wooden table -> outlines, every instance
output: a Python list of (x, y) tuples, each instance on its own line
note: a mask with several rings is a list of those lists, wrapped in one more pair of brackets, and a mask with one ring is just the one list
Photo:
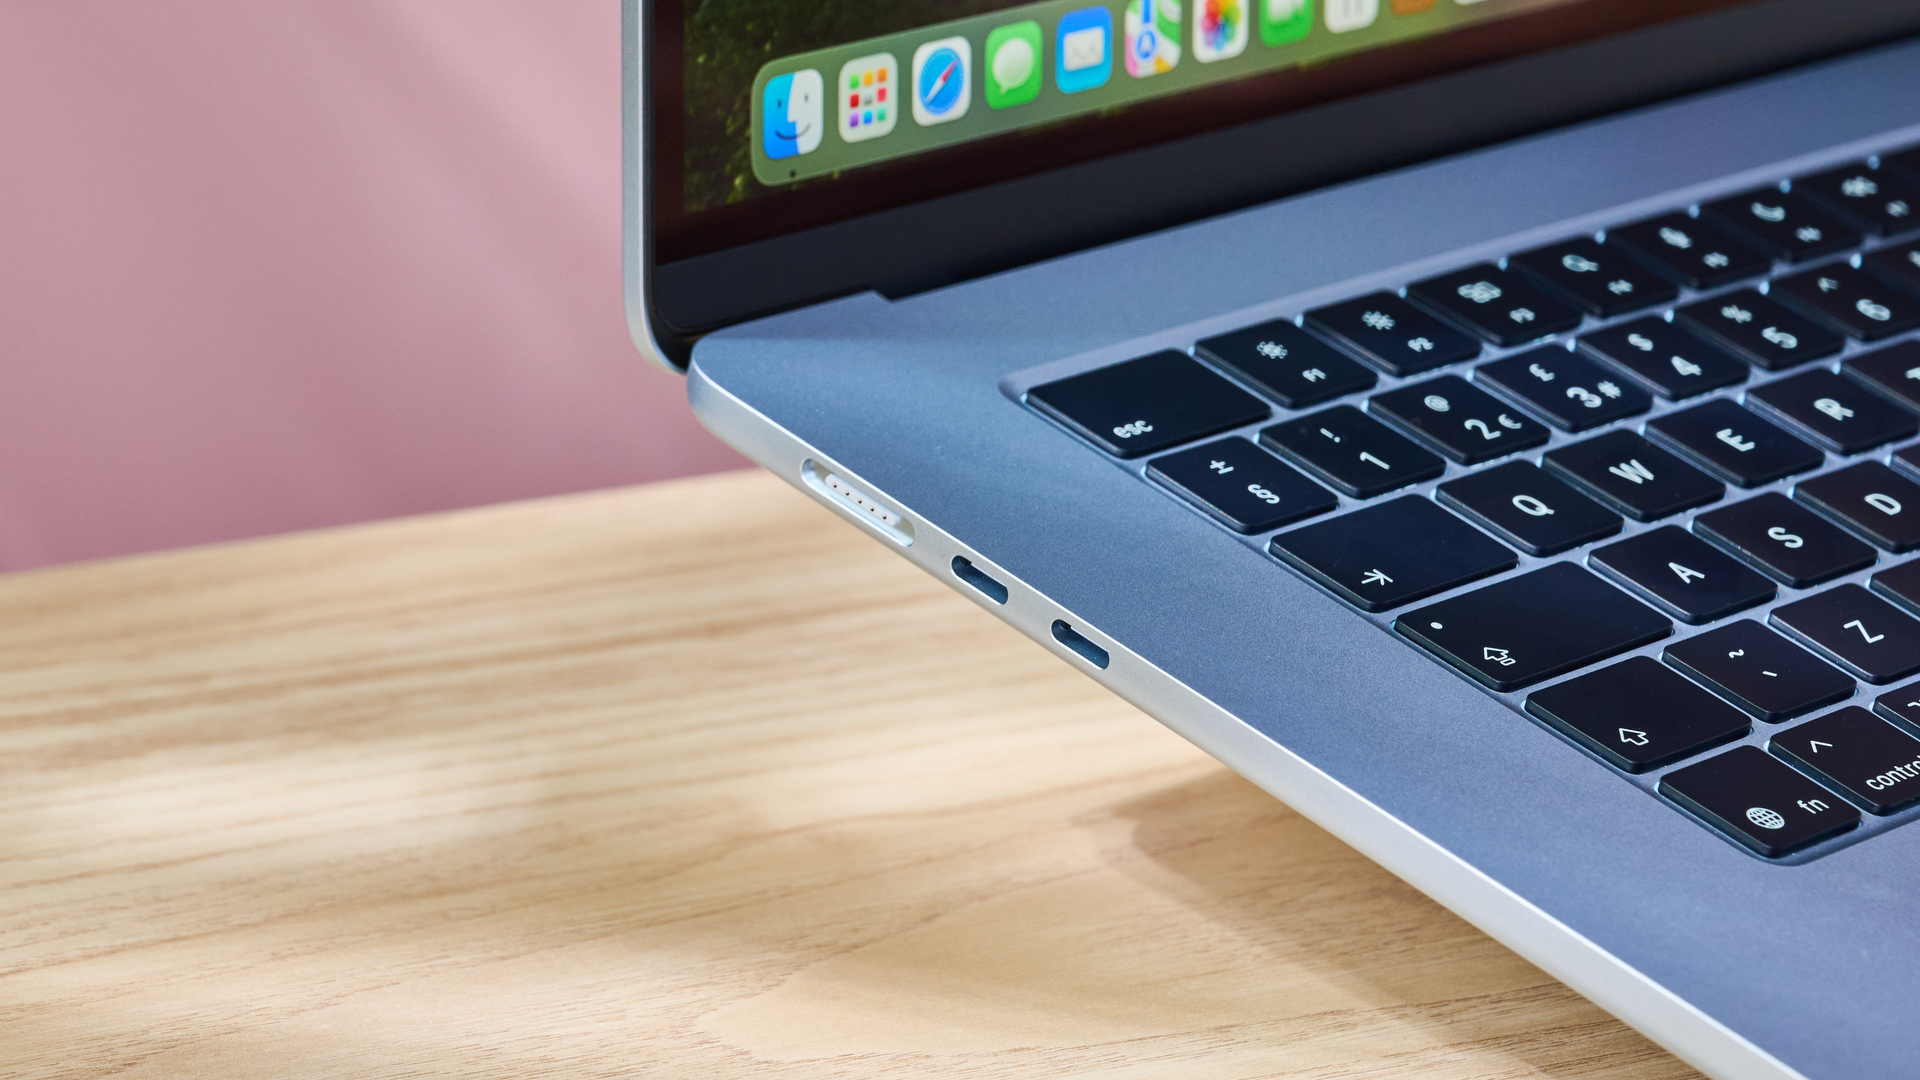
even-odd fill
[(1686, 1067), (807, 499), (763, 474), (738, 474), (0, 578), (0, 1075), (11, 1077), (1375, 1077), (1685, 1077)]

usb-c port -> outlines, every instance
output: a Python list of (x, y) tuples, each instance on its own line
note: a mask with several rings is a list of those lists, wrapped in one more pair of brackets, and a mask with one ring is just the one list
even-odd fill
[(1077, 632), (1068, 624), (1061, 620), (1054, 620), (1051, 627), (1052, 634), (1056, 640), (1098, 668), (1105, 669), (1109, 663), (1109, 656), (1108, 652)]
[(1005, 605), (1010, 595), (1005, 585), (980, 570), (966, 558), (957, 556), (952, 559), (951, 568), (955, 576), (997, 604)]

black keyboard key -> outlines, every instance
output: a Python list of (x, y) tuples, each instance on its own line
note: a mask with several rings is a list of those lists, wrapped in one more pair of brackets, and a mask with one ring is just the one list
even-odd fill
[(1785, 420), (1820, 445), (1839, 454), (1854, 454), (1913, 434), (1920, 429), (1920, 418), (1861, 387), (1858, 383), (1826, 370), (1812, 370), (1750, 389), (1746, 395), (1748, 403), (1763, 412)]
[(1783, 720), (1841, 700), (1854, 693), (1854, 680), (1753, 620), (1742, 620), (1669, 645), (1664, 651), (1665, 660), (1759, 718), (1773, 721)]
[(1883, 549), (1901, 553), (1920, 548), (1920, 486), (1879, 462), (1865, 461), (1797, 484), (1795, 498), (1845, 525)]
[(1392, 375), (1405, 377), (1480, 355), (1480, 343), (1390, 293), (1380, 292), (1305, 313), (1305, 324), (1348, 345)]
[(1842, 373), (1854, 378), (1870, 388), (1909, 408), (1920, 410), (1920, 342), (1907, 341), (1857, 355), (1842, 362)]
[(1369, 411), (1417, 434), (1454, 461), (1469, 464), (1479, 463), (1546, 442), (1551, 433), (1518, 409), (1505, 405), (1457, 376), (1449, 375), (1375, 396), (1370, 402)]
[(1752, 728), (1747, 716), (1649, 657), (1636, 657), (1531, 694), (1526, 701), (1527, 711), (1569, 735), (1618, 768), (1637, 774), (1744, 736)]
[(1764, 370), (1777, 371), (1841, 351), (1844, 339), (1752, 290), (1743, 290), (1676, 310), (1676, 318)]
[(1579, 343), (1584, 350), (1630, 373), (1665, 399), (1678, 400), (1746, 381), (1750, 370), (1744, 361), (1664, 320), (1648, 317), (1581, 337)]
[(1670, 621), (1584, 569), (1562, 561), (1410, 612), (1397, 618), (1394, 628), (1473, 678), (1500, 692), (1520, 688), (1665, 637), (1672, 630)]
[(1794, 304), (1861, 340), (1876, 341), (1920, 326), (1920, 301), (1874, 276), (1844, 264), (1835, 264), (1774, 281), (1769, 293)]
[(1797, 263), (1841, 251), (1863, 242), (1863, 236), (1856, 230), (1797, 193), (1784, 193), (1776, 188), (1763, 188), (1702, 205), (1702, 216), (1730, 226), (1739, 235), (1756, 242), (1755, 247), (1777, 258)]
[(1609, 248), (1587, 236), (1515, 255), (1508, 264), (1545, 283), (1594, 316), (1610, 317), (1674, 299), (1678, 294), (1677, 286), (1650, 272), (1615, 248)]
[(1825, 460), (1821, 452), (1726, 399), (1708, 402), (1649, 421), (1645, 429), (1649, 436), (1689, 457), (1717, 476), (1744, 487), (1755, 487), (1783, 477), (1819, 467)]
[(1349, 406), (1337, 406), (1309, 416), (1268, 427), (1260, 432), (1260, 443), (1293, 460), (1349, 496), (1367, 498), (1441, 475), (1445, 468), (1442, 460)]
[(1612, 431), (1583, 442), (1552, 450), (1542, 457), (1545, 465), (1614, 509), (1640, 521), (1651, 521), (1718, 500), (1725, 492), (1725, 486), (1629, 431)]
[(1868, 566), (1876, 560), (1873, 549), (1779, 493), (1766, 493), (1726, 507), (1701, 513), (1694, 520), (1694, 531), (1745, 559), (1783, 583), (1801, 589)]
[(1911, 292), (1920, 293), (1920, 242), (1910, 242), (1885, 248), (1862, 257), (1862, 267), (1886, 280)]
[(1436, 493), (1442, 503), (1461, 512), (1502, 539), (1533, 555), (1548, 555), (1612, 535), (1622, 528), (1622, 519), (1529, 462), (1517, 460), (1440, 484)]
[(1547, 346), (1483, 365), (1475, 373), (1476, 380), (1492, 385), (1526, 404), (1549, 422), (1567, 431), (1582, 431), (1646, 411), (1653, 401), (1648, 393), (1630, 381), (1610, 374), (1592, 361), (1561, 348)]
[(1920, 183), (1920, 146), (1915, 146), (1881, 155), (1881, 167), (1894, 170), (1908, 179)]
[(1896, 235), (1920, 225), (1920, 187), (1892, 172), (1870, 168), (1864, 161), (1796, 180), (1792, 183), (1795, 192), (1807, 194), (1878, 236)]
[(1772, 599), (1777, 592), (1772, 582), (1677, 526), (1668, 525), (1598, 549), (1589, 556), (1589, 564), (1625, 584), (1669, 614), (1694, 625), (1709, 622)]
[(1772, 748), (1833, 786), (1847, 792), (1877, 815), (1889, 814), (1920, 799), (1920, 741), (1861, 708), (1849, 707), (1810, 721), (1771, 738)]
[(1681, 284), (1694, 288), (1711, 288), (1763, 274), (1772, 268), (1771, 258), (1684, 213), (1673, 213), (1608, 231), (1608, 244), (1621, 243), (1657, 270)]
[(1771, 622), (1809, 645), (1857, 677), (1876, 684), (1888, 683), (1920, 671), (1920, 623), (1856, 584), (1843, 584), (1772, 610)]
[(1196, 353), (1224, 366), (1288, 408), (1300, 409), (1371, 388), (1378, 381), (1375, 373), (1288, 321), (1278, 320), (1202, 340), (1196, 346)]
[(1669, 773), (1660, 779), (1660, 792), (1752, 850), (1766, 857), (1779, 857), (1857, 826), (1862, 816), (1838, 796), (1756, 747), (1738, 747), (1702, 762)]
[(1365, 611), (1381, 611), (1512, 568), (1518, 563), (1514, 553), (1422, 496), (1406, 496), (1277, 535), (1270, 543), (1270, 552)]
[(1035, 387), (1027, 392), (1028, 400), (1109, 452), (1123, 458), (1135, 458), (1228, 429), (1263, 420), (1271, 414), (1268, 406), (1184, 353), (1168, 350)]
[(1905, 563), (1877, 572), (1869, 581), (1870, 587), (1875, 591), (1903, 605), (1910, 610), (1920, 612), (1920, 560), (1911, 560)]
[(1874, 710), (1882, 715), (1920, 728), (1920, 683), (1914, 683), (1881, 694), (1874, 702)]
[(1508, 272), (1489, 264), (1482, 264), (1413, 284), (1408, 289), (1408, 295), (1497, 345), (1512, 346), (1577, 327), (1582, 317), (1579, 311)]
[(1333, 510), (1338, 499), (1246, 439), (1235, 437), (1196, 447), (1155, 459), (1148, 464), (1148, 475), (1178, 493), (1231, 528), (1244, 533), (1263, 532), (1303, 518)]

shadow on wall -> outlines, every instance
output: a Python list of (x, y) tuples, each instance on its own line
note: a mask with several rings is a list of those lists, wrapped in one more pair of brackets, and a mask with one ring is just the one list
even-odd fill
[(620, 16), (613, 0), (172, 0), (26, 0), (0, 8), (0, 373), (0, 570), (686, 475), (746, 464), (693, 421), (680, 380), (645, 365), (628, 340), (620, 301)]

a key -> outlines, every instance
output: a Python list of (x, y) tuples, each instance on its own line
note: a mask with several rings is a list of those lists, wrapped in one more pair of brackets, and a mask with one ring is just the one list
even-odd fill
[(1920, 342), (1906, 341), (1854, 356), (1844, 361), (1841, 367), (1842, 372), (1895, 401), (1915, 410), (1920, 410)]
[(1756, 747), (1742, 746), (1664, 775), (1659, 783), (1661, 793), (1760, 855), (1776, 858), (1856, 827), (1861, 819), (1860, 813), (1843, 799)]
[(1526, 417), (1523, 411), (1501, 403), (1457, 376), (1447, 375), (1378, 395), (1370, 400), (1368, 411), (1420, 436), (1452, 460), (1467, 464), (1476, 464), (1546, 442), (1551, 434), (1545, 427)]
[(1374, 386), (1378, 378), (1371, 370), (1344, 355), (1287, 320), (1277, 320), (1202, 340), (1196, 346), (1196, 354), (1222, 365), (1290, 409), (1305, 408)]
[(1540, 681), (1665, 637), (1672, 630), (1670, 621), (1579, 566), (1560, 561), (1399, 616), (1395, 629), (1473, 678), (1502, 693)]
[(1765, 493), (1735, 504), (1698, 514), (1693, 523), (1695, 533), (1742, 557), (1782, 583), (1801, 589), (1874, 564), (1875, 556), (1873, 549), (1779, 493)]
[(1236, 437), (1198, 446), (1150, 461), (1147, 474), (1231, 528), (1244, 533), (1261, 532), (1334, 509), (1338, 499), (1246, 439)]
[(1773, 599), (1776, 589), (1771, 581), (1678, 527), (1670, 524), (1592, 551), (1588, 564), (1623, 583), (1667, 613), (1693, 625), (1709, 622)]
[(1526, 699), (1526, 710), (1570, 736), (1616, 767), (1636, 774), (1742, 737), (1752, 728), (1747, 716), (1649, 657), (1635, 657), (1535, 692)]
[(1629, 431), (1612, 431), (1582, 442), (1554, 449), (1543, 456), (1544, 465), (1612, 508), (1639, 521), (1651, 521), (1718, 500), (1725, 492), (1725, 486)]
[(1877, 684), (1888, 683), (1920, 671), (1920, 623), (1858, 585), (1843, 584), (1774, 609), (1769, 620), (1860, 679)]
[(1920, 799), (1920, 742), (1864, 709), (1850, 706), (1773, 736), (1770, 747), (1834, 787), (1847, 792), (1874, 814), (1887, 815)]
[(1772, 268), (1772, 258), (1683, 213), (1672, 213), (1608, 231), (1608, 245), (1621, 244), (1657, 270), (1681, 284), (1698, 289), (1712, 288), (1763, 274)]
[(1873, 590), (1916, 612), (1920, 612), (1920, 560), (1912, 560), (1878, 572), (1871, 577), (1868, 584)]
[(1436, 493), (1440, 501), (1504, 540), (1533, 555), (1547, 555), (1612, 535), (1622, 528), (1621, 518), (1590, 500), (1528, 461), (1513, 461), (1441, 484)]
[(1800, 262), (1841, 251), (1861, 243), (1861, 233), (1796, 193), (1784, 193), (1775, 188), (1764, 188), (1719, 200), (1701, 206), (1702, 215), (1729, 226), (1769, 255), (1791, 262)]
[(1306, 325), (1357, 350), (1388, 373), (1404, 377), (1480, 355), (1480, 343), (1390, 293), (1380, 292), (1305, 313)]
[(1271, 413), (1266, 405), (1189, 356), (1169, 350), (1033, 387), (1026, 399), (1110, 453), (1123, 458), (1135, 458), (1225, 430), (1266, 419)]
[(1660, 318), (1648, 317), (1583, 336), (1578, 342), (1583, 350), (1628, 372), (1664, 398), (1678, 400), (1745, 381), (1750, 370), (1747, 364), (1723, 350)]
[(1746, 396), (1749, 405), (1766, 414), (1786, 420), (1789, 426), (1807, 434), (1816, 443), (1839, 454), (1854, 454), (1913, 434), (1920, 429), (1920, 421), (1913, 413), (1889, 403), (1854, 382), (1828, 370), (1813, 370), (1748, 389)]
[(1344, 493), (1357, 498), (1367, 498), (1439, 475), (1445, 470), (1442, 460), (1349, 406), (1337, 406), (1308, 416), (1274, 425), (1260, 431), (1260, 443), (1299, 464)]
[(1920, 225), (1920, 188), (1892, 171), (1871, 169), (1865, 161), (1794, 180), (1794, 192), (1807, 194), (1878, 236), (1896, 235)]
[(1513, 275), (1490, 264), (1482, 264), (1409, 285), (1408, 296), (1462, 324), (1496, 345), (1513, 346), (1576, 327), (1581, 322), (1581, 312)]
[(1867, 461), (1800, 482), (1793, 493), (1797, 500), (1844, 524), (1879, 547), (1896, 553), (1920, 549), (1920, 486), (1879, 462)]
[(1594, 316), (1610, 317), (1671, 300), (1679, 294), (1676, 286), (1647, 270), (1615, 248), (1610, 248), (1586, 236), (1515, 255), (1508, 264), (1549, 286)]
[(1271, 552), (1359, 608), (1379, 612), (1514, 567), (1518, 560), (1513, 552), (1422, 496), (1405, 496), (1281, 534), (1271, 540)]
[(1608, 373), (1590, 360), (1555, 346), (1546, 346), (1483, 365), (1474, 372), (1476, 381), (1491, 385), (1526, 404), (1553, 425), (1569, 431), (1582, 431), (1646, 411), (1651, 405), (1651, 397), (1636, 384)]
[(1651, 420), (1644, 427), (1650, 437), (1674, 449), (1721, 478), (1743, 487), (1753, 487), (1818, 467), (1825, 461), (1821, 452), (1730, 401), (1721, 398)]
[(1841, 700), (1854, 693), (1854, 680), (1803, 649), (1752, 620), (1741, 620), (1665, 647), (1666, 661), (1762, 720), (1780, 721)]
[(1773, 281), (1769, 294), (1787, 301), (1861, 340), (1876, 341), (1920, 326), (1920, 301), (1870, 274), (1843, 264), (1834, 264)]
[(1678, 309), (1675, 318), (1765, 370), (1779, 371), (1841, 351), (1844, 343), (1840, 335), (1816, 324), (1752, 290), (1742, 290)]
[(1908, 242), (1887, 247), (1862, 257), (1862, 265), (1864, 269), (1910, 292), (1920, 293), (1920, 242)]
[(1874, 701), (1874, 710), (1884, 716), (1904, 722), (1909, 725), (1920, 727), (1920, 683), (1915, 683), (1882, 693)]

